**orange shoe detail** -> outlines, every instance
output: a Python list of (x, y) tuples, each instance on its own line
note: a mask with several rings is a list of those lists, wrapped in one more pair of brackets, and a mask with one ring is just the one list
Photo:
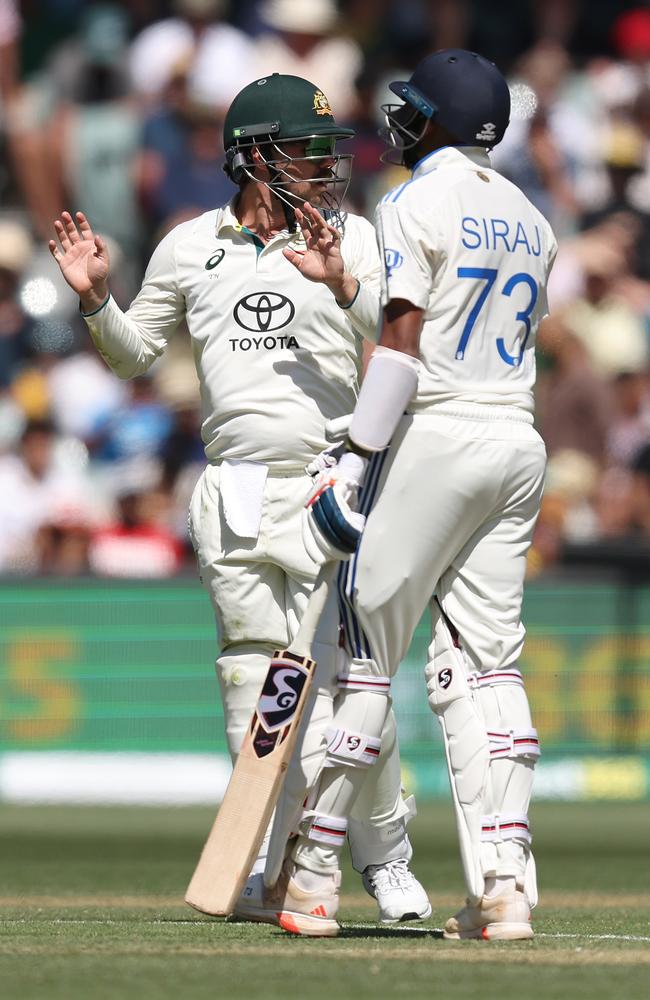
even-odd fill
[(279, 924), (285, 931), (297, 934), (301, 934), (301, 931), (294, 919), (290, 914), (284, 913), (279, 913)]

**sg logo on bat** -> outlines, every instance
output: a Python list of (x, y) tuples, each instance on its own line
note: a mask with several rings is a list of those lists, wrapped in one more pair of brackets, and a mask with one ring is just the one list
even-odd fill
[(291, 721), (303, 689), (310, 676), (309, 669), (300, 663), (286, 660), (280, 660), (271, 663), (257, 706), (257, 714), (264, 728), (270, 733), (280, 730)]

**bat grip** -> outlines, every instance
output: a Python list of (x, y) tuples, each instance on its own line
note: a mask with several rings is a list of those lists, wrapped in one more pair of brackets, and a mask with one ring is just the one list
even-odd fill
[(319, 571), (304, 614), (295, 638), (290, 644), (290, 649), (298, 655), (311, 658), (311, 648), (320, 619), (328, 599), (330, 587), (338, 570), (339, 562), (333, 561), (322, 565)]

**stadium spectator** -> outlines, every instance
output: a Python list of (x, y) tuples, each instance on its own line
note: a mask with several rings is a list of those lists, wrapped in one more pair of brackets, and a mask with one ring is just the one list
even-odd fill
[(143, 124), (143, 139), (137, 165), (140, 199), (145, 212), (150, 236), (154, 242), (176, 225), (230, 199), (236, 190), (223, 172), (222, 118), (218, 110), (196, 100), (188, 91), (187, 67), (179, 67), (165, 89), (163, 103), (146, 117)]
[(11, 221), (0, 221), (0, 389), (6, 388), (10, 385), (20, 366), (29, 355), (29, 338), (33, 323), (21, 307), (18, 295), (20, 278), (29, 263), (33, 250), (31, 237), (23, 225)]
[(631, 532), (641, 536), (645, 541), (650, 541), (650, 443), (647, 443), (635, 456), (632, 466), (633, 475), (631, 495), (632, 499), (631, 508)]
[(517, 182), (534, 203), (541, 199), (559, 236), (570, 234), (573, 230), (576, 212), (592, 204), (594, 199), (602, 195), (604, 184), (602, 176), (602, 135), (607, 123), (607, 115), (589, 74), (576, 74), (567, 50), (556, 42), (545, 40), (537, 43), (518, 60), (511, 83), (518, 87), (514, 114), (504, 139), (493, 155), (494, 165)]
[(172, 417), (170, 411), (157, 399), (151, 376), (145, 375), (129, 381), (123, 403), (95, 426), (92, 447), (93, 457), (102, 462), (117, 462), (155, 457), (162, 453), (172, 428)]
[(634, 273), (644, 279), (650, 278), (650, 216), (633, 197), (633, 181), (642, 174), (645, 164), (645, 148), (644, 137), (640, 130), (630, 123), (616, 123), (612, 128), (604, 145), (603, 162), (606, 169), (609, 191), (607, 199), (598, 209), (584, 212), (580, 219), (580, 226), (584, 230), (595, 228), (615, 215), (626, 218), (628, 226), (634, 227), (635, 235), (631, 264)]
[(616, 466), (630, 467), (635, 457), (650, 440), (650, 386), (647, 372), (622, 372), (613, 381), (614, 410), (608, 433), (607, 448), (609, 463)]
[(584, 280), (584, 292), (561, 310), (561, 318), (567, 329), (583, 343), (594, 370), (605, 378), (624, 372), (642, 371), (648, 363), (649, 354), (644, 319), (621, 292), (620, 284), (630, 272), (622, 250), (596, 235), (581, 242), (580, 250)]
[(318, 81), (340, 120), (352, 117), (355, 113), (356, 99), (354, 82), (362, 67), (362, 52), (352, 37), (337, 33), (338, 11), (335, 0), (310, 0), (309, 4), (300, 0), (262, 0), (259, 9), (260, 18), (269, 30), (261, 34), (255, 44), (255, 72), (250, 79), (254, 79), (270, 71), (294, 75)]
[(188, 67), (192, 88), (202, 102), (215, 109), (224, 110), (238, 91), (254, 78), (252, 46), (246, 35), (221, 19), (227, 9), (224, 0), (173, 0), (174, 16), (154, 22), (137, 35), (130, 47), (129, 62), (132, 85), (135, 93), (150, 103), (155, 104), (180, 67)]
[(549, 456), (568, 450), (587, 456), (600, 466), (605, 462), (611, 418), (610, 390), (606, 379), (596, 373), (590, 363), (588, 349), (580, 339), (571, 333), (562, 319), (550, 315), (540, 327), (538, 340), (541, 362), (536, 395), (539, 404), (540, 426)]
[(142, 228), (134, 184), (135, 159), (140, 145), (141, 122), (140, 113), (129, 91), (124, 55), (128, 39), (128, 24), (124, 11), (113, 4), (90, 6), (83, 16), (80, 28), (79, 48), (83, 54), (74, 80), (54, 111), (49, 129), (51, 158), (50, 169), (57, 185), (56, 198), (59, 203), (73, 203), (83, 210), (92, 208), (98, 229), (119, 247), (119, 258), (113, 261), (126, 299), (130, 301), (137, 287), (134, 270), (139, 272), (142, 246)]
[(110, 478), (116, 494), (117, 519), (96, 531), (90, 542), (88, 557), (91, 570), (95, 575), (110, 577), (163, 578), (173, 576), (182, 566), (184, 551), (183, 546), (166, 525), (167, 497), (160, 493), (161, 469), (158, 463), (140, 461), (127, 463)]
[(21, 574), (32, 574), (40, 571), (38, 532), (48, 525), (73, 526), (92, 524), (101, 513), (101, 500), (91, 492), (89, 481), (77, 470), (71, 469), (65, 459), (65, 453), (57, 453), (57, 430), (49, 420), (29, 421), (22, 434), (16, 454), (10, 454), (0, 457), (0, 572), (13, 572)]
[(0, 0), (0, 116), (16, 90), (18, 79), (18, 43), (21, 31), (21, 20), (17, 3), (13, 0)]

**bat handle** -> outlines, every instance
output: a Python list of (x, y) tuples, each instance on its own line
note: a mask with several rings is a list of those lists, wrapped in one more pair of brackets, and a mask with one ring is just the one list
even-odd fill
[(339, 562), (333, 561), (322, 565), (319, 571), (304, 614), (295, 638), (290, 644), (290, 650), (300, 656), (311, 657), (311, 648), (320, 619), (328, 599), (330, 587), (338, 570)]

